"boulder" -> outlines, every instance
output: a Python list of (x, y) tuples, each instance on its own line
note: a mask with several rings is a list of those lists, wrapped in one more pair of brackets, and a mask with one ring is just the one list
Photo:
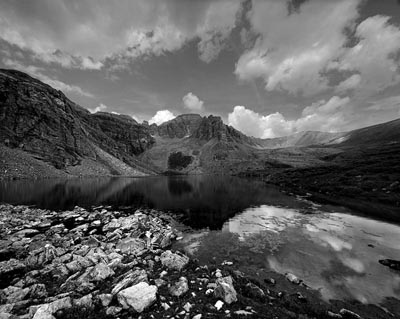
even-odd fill
[(0, 276), (15, 272), (22, 271), (26, 267), (25, 263), (22, 262), (18, 260), (12, 258), (8, 260), (0, 262)]
[(114, 275), (115, 274), (113, 270), (107, 265), (103, 263), (99, 263), (93, 268), (89, 274), (90, 278), (90, 281), (102, 281)]
[(146, 243), (142, 240), (137, 238), (127, 238), (122, 240), (117, 244), (116, 248), (120, 250), (123, 254), (137, 255), (141, 255), (144, 251), (146, 251), (147, 247)]
[(170, 250), (166, 250), (160, 257), (161, 263), (165, 266), (170, 269), (181, 271), (189, 262), (189, 258), (183, 254), (173, 253)]
[(71, 298), (69, 297), (64, 297), (66, 298), (59, 299), (47, 304), (44, 304), (39, 307), (33, 317), (33, 319), (50, 319), (54, 318), (53, 314), (60, 310), (66, 309), (70, 309), (72, 306)]
[(112, 290), (111, 294), (114, 295), (116, 294), (123, 289), (128, 286), (135, 285), (141, 282), (148, 282), (147, 274), (145, 270), (139, 269), (135, 269), (137, 270), (131, 270), (127, 273), (125, 275), (123, 279), (115, 285), (115, 286)]
[(237, 301), (237, 294), (235, 289), (233, 285), (233, 280), (231, 276), (227, 276), (227, 277), (218, 278), (216, 281), (216, 287), (214, 291), (214, 295), (216, 298), (220, 298), (224, 300), (227, 304), (230, 304)]
[(141, 282), (133, 286), (125, 289), (119, 292), (117, 296), (118, 300), (122, 307), (126, 309), (131, 308), (140, 313), (146, 308), (150, 306), (154, 303), (156, 299), (157, 287), (149, 284), (145, 282)]
[(172, 286), (169, 289), (170, 294), (174, 296), (179, 297), (185, 294), (189, 289), (188, 285), (188, 281), (186, 277), (180, 277), (178, 281)]

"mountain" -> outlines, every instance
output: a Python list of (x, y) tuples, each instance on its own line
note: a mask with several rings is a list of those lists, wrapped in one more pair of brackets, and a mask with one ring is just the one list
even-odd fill
[[(155, 173), (154, 169), (143, 165), (135, 157), (155, 142), (149, 131), (129, 117), (104, 113), (92, 114), (83, 108), (69, 100), (63, 93), (21, 72), (12, 70), (0, 70), (0, 140), (6, 147), (19, 151), (27, 162), (29, 157), (46, 163), (57, 169), (72, 175), (112, 175), (116, 174), (135, 176)], [(12, 156), (10, 152), (3, 149), (2, 154)], [(32, 161), (31, 165), (35, 166), (36, 161)]]
[(400, 142), (400, 120), (385, 123), (349, 132), (332, 133), (309, 131), (272, 139), (261, 139), (250, 137), (223, 123), (220, 117), (211, 115), (204, 117), (197, 114), (184, 114), (160, 125), (144, 123), (140, 124), (129, 116), (102, 112), (93, 114), (70, 100), (61, 92), (19, 71), (0, 69), (0, 165), (1, 177), (97, 176), (108, 175), (140, 176), (164, 173), (177, 174), (200, 173), (215, 173), (236, 174), (246, 172), (263, 172), (268, 174), (288, 168), (303, 168), (332, 165), (331, 159), (352, 156), (364, 148), (377, 145)]

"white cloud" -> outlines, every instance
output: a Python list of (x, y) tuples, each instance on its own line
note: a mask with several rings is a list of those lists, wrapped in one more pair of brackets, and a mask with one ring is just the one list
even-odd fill
[(347, 122), (345, 116), (350, 100), (348, 97), (342, 98), (335, 96), (327, 101), (322, 100), (303, 109), (301, 117), (296, 120), (288, 120), (282, 114), (278, 112), (264, 116), (251, 110), (247, 109), (243, 106), (235, 106), (232, 112), (228, 116), (228, 121), (230, 125), (248, 135), (263, 138), (270, 138), (289, 135), (298, 132), (312, 130), (332, 132), (340, 131)]
[(72, 2), (68, 0), (38, 0), (21, 3), (4, 1), (0, 2), (0, 38), (17, 47), (31, 53), (32, 57), (48, 63), (56, 63), (66, 68), (99, 69), (107, 63), (118, 63), (149, 55), (158, 55), (180, 49), (189, 41), (194, 40), (199, 41), (198, 46), (199, 55), (202, 60), (208, 62), (216, 58), (225, 45), (225, 40), (235, 25), (236, 14), (241, 7), (241, 2), (236, 0), (190, 1), (172, 0), (168, 1), (150, 0), (138, 0), (106, 1), (88, 0), (80, 2)]
[(233, 112), (228, 114), (228, 123), (232, 126), (246, 134), (251, 136), (265, 138), (288, 135), (293, 133), (293, 122), (285, 119), (282, 114), (278, 112), (264, 116), (261, 115), (251, 110), (247, 109), (243, 106), (235, 106)]
[(149, 124), (153, 124), (154, 123), (158, 125), (162, 124), (162, 123), (166, 122), (175, 118), (175, 116), (171, 111), (167, 110), (158, 110), (155, 115), (149, 120)]
[(354, 71), (359, 72), (360, 77), (358, 86), (364, 91), (370, 91), (375, 92), (396, 84), (400, 82), (399, 67), (400, 69), (400, 61), (396, 60), (396, 56), (400, 51), (400, 29), (389, 23), (389, 17), (383, 16), (374, 16), (366, 19), (359, 24), (356, 29), (355, 36), (360, 41), (354, 46), (345, 50), (338, 63), (332, 65), (339, 70)]
[[(99, 106), (98, 106), (94, 108), (88, 108), (88, 110), (92, 113), (102, 112), (103, 111), (107, 109), (107, 106), (101, 103), (100, 102)], [(118, 114), (120, 113), (112, 112), (114, 114)]]
[(328, 80), (323, 74), (329, 62), (336, 58), (345, 44), (347, 39), (343, 31), (345, 27), (350, 26), (358, 15), (357, 8), (360, 0), (316, 1), (308, 1), (303, 4), (298, 12), (289, 15), (286, 1), (259, 1), (255, 0), (249, 18), (253, 33), (260, 35), (252, 48), (244, 53), (238, 60), (235, 71), (236, 75), (243, 80), (249, 80), (261, 77), (265, 82), (266, 91), (284, 90), (294, 94), (302, 93), (306, 95), (312, 95), (328, 88)]
[(194, 112), (202, 112), (204, 109), (203, 104), (205, 103), (202, 101), (195, 95), (191, 92), (188, 92), (182, 99), (183, 103), (186, 108)]
[[(302, 4), (298, 12), (288, 14), (286, 1), (270, 1), (254, 0), (252, 9), (249, 15), (252, 35), (258, 37), (253, 46), (242, 54), (237, 63), (235, 72), (239, 79), (248, 80), (260, 78), (264, 80), (266, 90), (271, 91), (275, 90), (286, 91), (292, 94), (313, 95), (333, 88), (336, 92), (343, 93), (349, 90), (356, 90), (363, 93), (374, 93), (400, 82), (400, 61), (397, 57), (400, 51), (400, 29), (389, 22), (390, 18), (386, 16), (375, 16), (369, 17), (357, 24), (356, 20), (359, 16), (358, 7), (362, 1), (358, 0), (308, 1)], [(330, 86), (330, 70), (352, 72), (353, 74), (335, 87)], [(353, 44), (349, 46), (349, 35), (354, 31), (352, 38)], [(351, 32), (345, 32), (346, 27)]]
[(6, 59), (2, 59), (3, 64), (8, 67), (16, 69), (27, 73), (33, 77), (38, 79), (43, 82), (58, 90), (60, 90), (65, 93), (65, 92), (74, 93), (82, 96), (89, 97), (93, 97), (93, 95), (79, 87), (79, 86), (67, 84), (57, 79), (48, 76), (44, 74), (42, 69), (34, 66), (26, 66), (16, 61), (5, 58)]

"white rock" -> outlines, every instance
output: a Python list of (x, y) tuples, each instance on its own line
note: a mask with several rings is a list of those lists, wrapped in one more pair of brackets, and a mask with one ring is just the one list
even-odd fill
[(225, 303), (220, 300), (219, 300), (215, 303), (214, 307), (218, 310), (220, 310), (223, 306), (224, 304)]
[(224, 300), (226, 303), (230, 304), (237, 301), (237, 294), (235, 289), (233, 285), (233, 281), (231, 276), (226, 276), (228, 277), (218, 278), (216, 281), (217, 286), (214, 291), (214, 295), (216, 298), (220, 298)]
[(294, 284), (298, 285), (302, 282), (301, 281), (298, 277), (291, 273), (286, 273), (285, 276), (287, 280)]
[(118, 300), (122, 307), (126, 309), (130, 308), (130, 307), (140, 313), (146, 308), (153, 304), (156, 299), (157, 287), (155, 286), (151, 286), (145, 282), (141, 282), (133, 286), (125, 289), (121, 291), (117, 294)]

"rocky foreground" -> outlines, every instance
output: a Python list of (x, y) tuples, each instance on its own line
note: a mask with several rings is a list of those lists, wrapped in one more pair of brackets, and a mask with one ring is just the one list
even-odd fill
[[(71, 211), (59, 212), (30, 208), (23, 206), (0, 205), (0, 319), (10, 318), (39, 319), (83, 318), (189, 318), (193, 319), (229, 317), (234, 318), (393, 318), (397, 316), (386, 309), (374, 306), (350, 305), (343, 303), (332, 305), (323, 302), (317, 298), (315, 293), (292, 274), (273, 278), (250, 278), (234, 268), (232, 262), (202, 266), (181, 252), (174, 252), (168, 249), (172, 242), (179, 239), (180, 233), (172, 227), (173, 221), (170, 216), (154, 210), (138, 210), (131, 212), (119, 212), (100, 207), (88, 211), (78, 207)], [(285, 291), (281, 289), (282, 284), (291, 286)]]

